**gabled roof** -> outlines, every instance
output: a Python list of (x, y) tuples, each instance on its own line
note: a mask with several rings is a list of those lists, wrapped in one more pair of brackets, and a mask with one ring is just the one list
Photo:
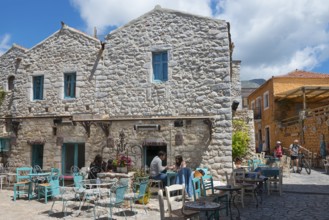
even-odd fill
[(288, 74), (276, 76), (273, 78), (329, 78), (329, 74), (317, 73), (305, 71), (296, 69), (297, 70), (288, 73)]
[(93, 40), (100, 43), (101, 41), (98, 39), (89, 35), (78, 30), (71, 27), (70, 27), (62, 22), (62, 26), (61, 29), (60, 29), (51, 35), (47, 37), (47, 38), (35, 45), (31, 48), (30, 49), (29, 51), (32, 50), (38, 46), (41, 45), (49, 39), (61, 32), (63, 30), (68, 30), (74, 33), (78, 34), (91, 40)]
[(225, 20), (217, 19), (215, 18), (198, 15), (193, 14), (176, 10), (169, 9), (165, 8), (162, 8), (160, 5), (156, 5), (154, 9), (144, 14), (137, 18), (132, 20), (126, 24), (114, 30), (108, 34), (106, 35), (105, 39), (107, 39), (111, 36), (110, 35), (117, 33), (115, 32), (118, 32), (124, 28), (125, 28), (135, 23), (143, 18), (148, 16), (156, 11), (160, 11), (169, 13), (173, 13), (185, 16), (197, 17), (201, 19), (216, 21), (221, 22), (226, 22)]
[(17, 49), (22, 51), (23, 53), (27, 51), (28, 51), (28, 49), (14, 43), (11, 48), (9, 48), (6, 52), (1, 55), (0, 56), (1, 57), (5, 55), (6, 54), (11, 53), (9, 52), (16, 49), (17, 51)]

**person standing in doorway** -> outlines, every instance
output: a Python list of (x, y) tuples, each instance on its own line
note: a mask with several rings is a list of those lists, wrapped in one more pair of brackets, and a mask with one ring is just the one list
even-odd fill
[(150, 167), (150, 178), (157, 180), (161, 180), (162, 181), (164, 186), (168, 185), (167, 184), (167, 177), (166, 172), (169, 167), (167, 166), (162, 166), (162, 160), (163, 162), (166, 158), (166, 153), (163, 151), (159, 151), (157, 156), (155, 156), (151, 162)]
[(267, 148), (267, 145), (265, 140), (263, 140), (262, 147), (262, 152), (266, 152), (264, 153), (266, 154), (268, 150)]

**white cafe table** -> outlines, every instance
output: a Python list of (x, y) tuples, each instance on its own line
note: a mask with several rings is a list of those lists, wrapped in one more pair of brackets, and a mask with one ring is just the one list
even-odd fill
[(81, 212), (81, 209), (84, 204), (87, 200), (96, 200), (100, 198), (103, 191), (104, 192), (109, 192), (110, 188), (116, 184), (117, 183), (117, 179), (109, 179), (105, 180), (99, 179), (99, 183), (96, 179), (90, 179), (86, 180), (82, 180), (81, 183), (82, 189), (77, 189), (78, 192), (82, 194), (82, 198), (80, 202), (79, 208), (76, 216), (79, 216)]

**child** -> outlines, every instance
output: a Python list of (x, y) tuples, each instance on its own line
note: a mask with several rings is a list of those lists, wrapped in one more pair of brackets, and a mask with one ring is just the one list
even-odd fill
[(274, 156), (275, 158), (279, 158), (280, 161), (282, 156), (283, 155), (281, 143), (280, 141), (277, 141), (276, 144), (274, 151)]

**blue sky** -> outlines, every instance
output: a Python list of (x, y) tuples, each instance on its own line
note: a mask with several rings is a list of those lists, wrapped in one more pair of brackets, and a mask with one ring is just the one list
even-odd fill
[(241, 79), (263, 78), (267, 79), (272, 76), (285, 74), (296, 69), (325, 73), (329, 73), (329, 8), (327, 0), (208, 0), (2, 0), (0, 10), (0, 54), (4, 53), (15, 43), (29, 49), (61, 28), (60, 22), (64, 21), (67, 25), (92, 35), (93, 27), (97, 28), (100, 39), (116, 27), (121, 26), (151, 10), (158, 4), (163, 7), (224, 20), (230, 22), (232, 38), (235, 45), (233, 58), (241, 61)]

